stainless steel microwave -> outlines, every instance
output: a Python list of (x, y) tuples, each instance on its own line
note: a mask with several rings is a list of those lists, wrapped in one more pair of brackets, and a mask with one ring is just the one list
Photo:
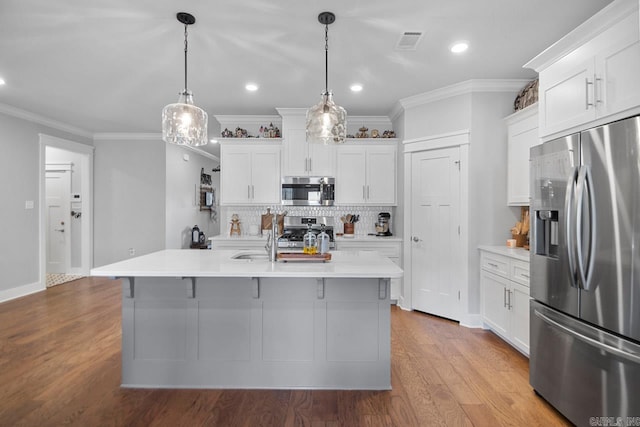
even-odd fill
[(281, 195), (282, 205), (305, 206), (332, 206), (334, 203), (335, 189), (335, 178), (331, 177), (299, 177), (287, 176), (282, 178)]

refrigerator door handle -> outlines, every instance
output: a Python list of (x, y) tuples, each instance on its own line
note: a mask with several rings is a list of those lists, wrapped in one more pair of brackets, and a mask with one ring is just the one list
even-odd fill
[(567, 254), (571, 280), (571, 286), (578, 287), (578, 283), (576, 269), (576, 253), (577, 251), (575, 235), (577, 230), (575, 227), (576, 208), (575, 203), (576, 183), (578, 176), (580, 167), (575, 167), (567, 183), (565, 202), (565, 237), (567, 249)]
[[(593, 268), (593, 262), (596, 238), (595, 233), (595, 214), (596, 216), (593, 194), (593, 185), (589, 166), (581, 166), (578, 178), (576, 206), (577, 210), (576, 221), (576, 248), (578, 272), (580, 279), (582, 289), (589, 291)], [(583, 203), (585, 191), (587, 192), (588, 196), (589, 224), (589, 247), (586, 256), (586, 261), (582, 248), (583, 243), (581, 230), (583, 225), (582, 221), (583, 213)]]
[(640, 364), (640, 355), (622, 350), (581, 334), (548, 317), (537, 310), (534, 310), (535, 315), (547, 323), (567, 334), (579, 340), (595, 347), (605, 352), (613, 354), (617, 356), (628, 360), (636, 364)]

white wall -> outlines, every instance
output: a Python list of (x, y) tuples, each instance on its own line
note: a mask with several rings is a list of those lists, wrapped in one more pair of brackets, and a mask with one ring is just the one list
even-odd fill
[(516, 220), (515, 210), (506, 206), (506, 157), (507, 135), (503, 118), (513, 112), (512, 105), (517, 92), (474, 92), (470, 92), (406, 108), (404, 112), (404, 140), (450, 133), (463, 130), (470, 130), (468, 195), (469, 217), (467, 226), (468, 234), (468, 304), (464, 309), (468, 315), (478, 314), (480, 310), (479, 259), (478, 245), (487, 244), (503, 244)]
[(211, 172), (213, 168), (218, 167), (219, 163), (185, 148), (176, 145), (166, 144), (166, 227), (165, 244), (166, 248), (180, 249), (189, 248), (191, 235), (190, 230), (195, 224), (208, 237), (219, 234), (219, 222), (212, 221), (210, 211), (201, 211), (196, 203), (195, 188), (199, 188), (201, 169), (212, 177), (212, 185), (215, 191), (216, 198), (219, 198), (219, 187), (220, 173)]
[(94, 267), (130, 258), (129, 249), (133, 247), (136, 256), (164, 249), (165, 241), (165, 213), (166, 205), (165, 192), (166, 156), (165, 141), (153, 140), (95, 140), (94, 182)]
[[(0, 301), (44, 289), (44, 284), (40, 283), (39, 270), (39, 144), (39, 134), (43, 133), (85, 144), (92, 145), (90, 139), (0, 112), (0, 182), (0, 199), (2, 203), (0, 210), (0, 223), (4, 225), (0, 239)], [(25, 201), (34, 201), (34, 209), (25, 209)]]

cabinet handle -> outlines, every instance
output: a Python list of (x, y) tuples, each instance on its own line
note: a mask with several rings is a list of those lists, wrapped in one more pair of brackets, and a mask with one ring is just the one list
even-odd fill
[(367, 199), (371, 198), (370, 197), (370, 193), (369, 192), (370, 188), (368, 184), (366, 187)]
[(601, 100), (602, 90), (602, 79), (600, 78), (594, 77), (595, 84), (594, 85), (594, 92), (595, 102), (596, 104), (601, 103), (603, 103), (602, 98)]
[(309, 167), (309, 172), (312, 172), (313, 168), (312, 170), (312, 159), (310, 158), (308, 159)]
[(498, 265), (497, 264), (488, 262), (487, 264), (492, 267), (497, 269), (498, 267)]
[(367, 199), (366, 198), (365, 187), (367, 187), (363, 185), (362, 187), (363, 193), (363, 200)]
[(255, 197), (255, 190), (253, 185), (251, 185), (251, 198), (254, 199)]
[(308, 158), (305, 158), (305, 164), (304, 168), (305, 172), (308, 172)]
[(592, 82), (590, 82), (588, 78), (585, 78), (585, 109), (588, 110), (590, 106), (594, 106), (594, 104), (589, 102), (589, 86), (595, 84)]
[(527, 279), (528, 279), (531, 277), (527, 274), (522, 273), (521, 276)]
[(508, 292), (508, 309), (511, 310), (512, 308), (511, 298), (512, 296), (512, 292), (510, 289)]
[(503, 288), (503, 307), (507, 307), (507, 296), (506, 298), (507, 289), (505, 288)]
[(247, 187), (247, 198), (250, 199), (251, 199), (251, 187), (249, 184)]

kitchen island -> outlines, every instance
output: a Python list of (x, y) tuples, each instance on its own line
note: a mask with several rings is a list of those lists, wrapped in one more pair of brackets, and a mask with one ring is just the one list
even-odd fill
[(321, 389), (390, 389), (390, 279), (402, 277), (402, 270), (386, 257), (374, 251), (334, 251), (330, 262), (269, 262), (263, 253), (241, 251), (166, 250), (93, 269), (91, 275), (122, 278), (122, 387), (214, 388), (298, 388)]

